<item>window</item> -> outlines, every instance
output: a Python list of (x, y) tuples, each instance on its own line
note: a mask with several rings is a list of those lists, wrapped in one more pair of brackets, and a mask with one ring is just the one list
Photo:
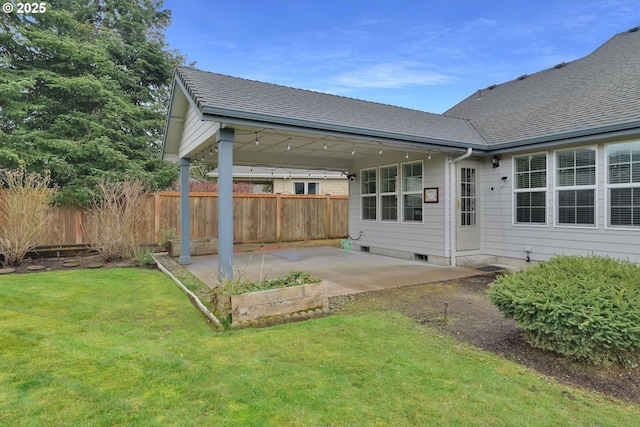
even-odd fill
[(561, 225), (580, 225), (595, 226), (596, 159), (596, 147), (588, 147), (569, 150), (556, 151), (557, 197), (557, 217), (556, 224)]
[(397, 221), (398, 215), (397, 177), (398, 173), (398, 169), (397, 165), (380, 167), (380, 194), (381, 216), (381, 221)]
[(402, 194), (403, 220), (410, 222), (422, 222), (422, 211), (423, 207), (422, 203), (423, 171), (423, 166), (421, 161), (402, 164)]
[(612, 227), (640, 227), (640, 140), (628, 143), (612, 144), (607, 147), (607, 185), (609, 206), (608, 219), (608, 225)]
[(460, 170), (460, 225), (465, 226), (477, 226), (476, 216), (477, 212), (476, 181), (476, 168), (466, 168), (462, 167)]
[(546, 224), (547, 176), (547, 157), (546, 153), (541, 153), (514, 157), (514, 222), (517, 224)]
[(361, 171), (361, 198), (362, 220), (376, 220), (377, 204), (376, 205), (377, 195), (376, 182), (377, 184), (376, 168), (366, 169)]
[(319, 194), (319, 186), (320, 188), (319, 182), (294, 182), (293, 184), (294, 190), (294, 194), (305, 195), (303, 194), (314, 195)]

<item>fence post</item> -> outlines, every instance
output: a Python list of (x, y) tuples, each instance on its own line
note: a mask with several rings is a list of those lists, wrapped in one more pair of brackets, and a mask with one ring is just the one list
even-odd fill
[(153, 196), (154, 210), (154, 243), (158, 243), (160, 236), (160, 231), (161, 233), (160, 227), (161, 223), (160, 222), (160, 196), (159, 192), (155, 192)]
[(281, 193), (276, 193), (276, 240), (278, 243), (281, 239), (281, 209), (282, 205), (281, 198)]
[[(82, 212), (82, 208), (78, 208), (75, 212), (75, 231), (74, 229), (75, 235), (75, 244), (80, 244), (84, 243), (83, 235)], [(90, 242), (93, 243), (95, 242)]]
[(332, 213), (331, 198), (330, 194), (326, 194), (326, 204), (325, 227), (325, 234), (327, 238), (331, 238), (333, 237), (332, 228)]

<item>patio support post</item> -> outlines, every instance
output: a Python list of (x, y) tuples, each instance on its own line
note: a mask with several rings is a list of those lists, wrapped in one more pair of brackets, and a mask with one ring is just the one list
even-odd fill
[(226, 279), (231, 280), (233, 279), (233, 194), (233, 156), (234, 130), (229, 128), (225, 128), (217, 131), (216, 138), (218, 145), (218, 279), (222, 280)]
[(180, 264), (185, 265), (191, 264), (190, 247), (190, 206), (189, 202), (190, 184), (190, 173), (189, 175), (190, 160), (186, 158), (180, 158), (180, 255), (179, 260)]

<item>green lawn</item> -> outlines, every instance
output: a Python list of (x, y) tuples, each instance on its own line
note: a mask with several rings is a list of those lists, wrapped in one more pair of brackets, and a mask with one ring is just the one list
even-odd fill
[(637, 425), (640, 414), (639, 406), (626, 405), (562, 386), (524, 368), (456, 342), (399, 315), (375, 313), (332, 317), (264, 329), (215, 333), (172, 281), (156, 271), (129, 269), (41, 273), (0, 277), (0, 425), (15, 426), (167, 425), (346, 426), (384, 425), (609, 426)]

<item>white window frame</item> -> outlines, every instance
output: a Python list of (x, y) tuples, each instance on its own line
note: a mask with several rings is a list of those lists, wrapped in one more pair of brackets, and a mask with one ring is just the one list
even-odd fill
[[(633, 182), (633, 158), (629, 161), (630, 169), (630, 182), (626, 183), (620, 183), (610, 184), (610, 177), (609, 148), (616, 146), (620, 146), (630, 144), (636, 144), (640, 146), (640, 140), (633, 140), (606, 144), (604, 149), (605, 165), (605, 228), (616, 230), (631, 230), (636, 231), (640, 230), (640, 225), (611, 225), (611, 197), (610, 195), (611, 189), (618, 189), (631, 188), (640, 192), (640, 182)], [(625, 163), (617, 163), (621, 165)]]
[(293, 181), (292, 186), (292, 194), (299, 194), (295, 192), (295, 188), (296, 184), (300, 184), (300, 183), (304, 185), (304, 191), (303, 195), (309, 195), (308, 188), (308, 183), (312, 183), (316, 184), (317, 188), (317, 192), (312, 195), (317, 195), (321, 194), (320, 191), (320, 182), (318, 181)]
[[(545, 151), (546, 152), (538, 152), (512, 156), (512, 174), (513, 178), (512, 193), (512, 208), (513, 212), (512, 217), (512, 223), (514, 226), (531, 227), (549, 227), (549, 189), (550, 165), (550, 159), (549, 152)], [(517, 158), (537, 156), (540, 156), (544, 154), (546, 163), (545, 170), (545, 187), (539, 187), (517, 188), (518, 179), (517, 178), (518, 173), (516, 169), (517, 165)], [(536, 222), (517, 222), (517, 194), (524, 193), (535, 193), (540, 193), (544, 192), (545, 208), (545, 221), (540, 223)], [(531, 173), (530, 169), (527, 173)]]
[[(421, 159), (417, 161), (403, 162), (400, 167), (400, 191), (401, 221), (404, 223), (419, 224), (424, 222), (425, 211), (424, 206), (423, 199), (424, 177), (425, 176), (424, 163)], [(405, 191), (404, 186), (405, 181), (404, 170), (404, 166), (410, 164), (416, 164), (419, 163), (421, 168), (420, 187), (416, 190)], [(420, 201), (421, 219), (417, 220), (405, 219), (405, 209), (407, 208), (405, 205), (405, 195), (417, 195)]]
[[(398, 164), (391, 164), (389, 165), (383, 165), (378, 168), (378, 182), (379, 210), (379, 220), (382, 222), (398, 222), (400, 205), (399, 200), (398, 191), (399, 193), (399, 177), (400, 177)], [(390, 169), (394, 167), (396, 172), (394, 186), (395, 191), (389, 192), (383, 192), (383, 169)], [(395, 219), (384, 219), (384, 209), (383, 198), (385, 197), (395, 197), (396, 212), (395, 213)]]
[[(361, 221), (377, 221), (379, 216), (378, 213), (378, 203), (377, 199), (378, 193), (378, 170), (376, 166), (371, 168), (360, 169), (360, 201), (361, 199), (360, 208), (360, 217)], [(375, 175), (375, 191), (371, 193), (363, 193), (363, 186), (364, 182), (363, 179), (365, 171), (374, 171)], [(363, 202), (365, 198), (371, 198), (375, 201), (374, 218), (364, 218), (364, 204)]]
[[(598, 179), (599, 173), (598, 154), (598, 147), (594, 145), (582, 146), (556, 150), (555, 149), (553, 158), (554, 194), (554, 227), (594, 229), (598, 228)], [(593, 184), (585, 185), (581, 185), (561, 186), (559, 181), (560, 179), (558, 156), (559, 153), (578, 150), (591, 150), (595, 153), (594, 168), (595, 179)], [(580, 191), (583, 190), (589, 190), (593, 192), (593, 197), (594, 201), (593, 208), (593, 224), (563, 223), (559, 223), (559, 210), (560, 192), (565, 191)], [(573, 166), (574, 170), (578, 167)]]

